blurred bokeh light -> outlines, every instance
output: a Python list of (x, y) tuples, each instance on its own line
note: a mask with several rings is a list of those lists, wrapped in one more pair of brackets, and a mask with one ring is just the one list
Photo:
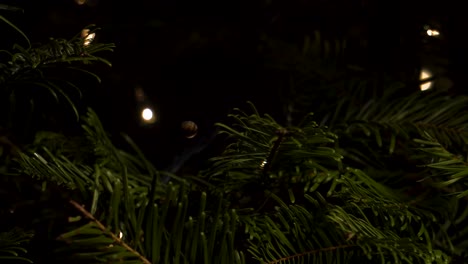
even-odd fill
[(88, 29), (83, 29), (81, 33), (81, 37), (84, 38), (84, 45), (87, 46), (91, 44), (95, 37), (95, 33), (88, 33), (91, 31)]
[(429, 70), (423, 69), (420, 74), (420, 81), (422, 82), (420, 85), (420, 90), (423, 91), (431, 89), (433, 84), (433, 81), (424, 81), (433, 77), (431, 73), (431, 72), (427, 71)]
[(150, 124), (154, 123), (156, 120), (156, 116), (153, 110), (149, 108), (144, 108), (141, 113), (141, 117), (143, 121), (144, 122)]
[(426, 32), (428, 36), (435, 37), (439, 36), (440, 34), (441, 33), (437, 30), (433, 29), (428, 29)]

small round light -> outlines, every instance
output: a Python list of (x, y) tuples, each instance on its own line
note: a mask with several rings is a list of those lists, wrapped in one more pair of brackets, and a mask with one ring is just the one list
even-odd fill
[(147, 108), (145, 108), (142, 112), (142, 116), (144, 120), (151, 120), (153, 117), (153, 113), (151, 109)]
[(142, 118), (145, 123), (154, 123), (156, 120), (155, 114), (154, 114), (153, 110), (149, 108), (146, 108), (142, 110), (141, 115)]

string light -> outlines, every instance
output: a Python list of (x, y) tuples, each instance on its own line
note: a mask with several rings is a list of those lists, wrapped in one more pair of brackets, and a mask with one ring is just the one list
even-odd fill
[(420, 85), (420, 89), (421, 91), (425, 91), (431, 89), (433, 84), (433, 81), (425, 81), (428, 79), (432, 77), (432, 73), (429, 71), (425, 69), (422, 69), (420, 75), (420, 81), (422, 82)]
[(150, 124), (155, 122), (156, 121), (156, 117), (152, 109), (147, 107), (148, 108), (144, 108), (141, 113), (141, 117), (143, 121), (144, 122)]
[(440, 31), (436, 29), (429, 25), (425, 25), (424, 27), (425, 33), (426, 31), (427, 36), (432, 37), (436, 37), (440, 36)]
[(427, 29), (426, 34), (427, 32), (427, 35), (432, 37), (436, 37), (440, 35), (440, 32), (438, 30), (432, 29)]
[(88, 29), (83, 29), (81, 33), (81, 37), (84, 38), (84, 42), (83, 45), (86, 46), (90, 45), (94, 39), (95, 37), (95, 33), (88, 33), (91, 31)]

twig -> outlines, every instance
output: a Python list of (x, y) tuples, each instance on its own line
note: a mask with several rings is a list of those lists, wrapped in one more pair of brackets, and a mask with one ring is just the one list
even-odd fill
[(150, 264), (152, 263), (148, 260), (138, 252), (129, 246), (123, 241), (114, 234), (111, 232), (98, 220), (89, 212), (82, 206), (76, 202), (70, 199), (70, 203), (82, 213), (86, 217), (93, 221), (100, 229), (110, 235), (113, 240), (118, 244), (134, 254), (144, 263), (146, 264)]
[(269, 262), (267, 263), (269, 264), (273, 264), (278, 263), (289, 260), (299, 257), (320, 252), (329, 251), (334, 251), (338, 249), (345, 248), (354, 247), (357, 245), (339, 245), (341, 246), (337, 246), (319, 249), (308, 251), (285, 257)]
[(277, 140), (275, 141), (273, 146), (270, 150), (270, 152), (267, 158), (264, 162), (263, 171), (264, 180), (268, 179), (268, 174), (271, 167), (271, 164), (281, 144), (285, 137), (285, 136), (289, 135), (289, 131), (285, 129), (279, 129), (276, 133), (278, 136)]

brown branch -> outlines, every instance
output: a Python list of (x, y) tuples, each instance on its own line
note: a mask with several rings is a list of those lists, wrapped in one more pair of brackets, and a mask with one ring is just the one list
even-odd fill
[(11, 155), (16, 156), (20, 153), (20, 148), (16, 145), (6, 136), (0, 136), (0, 145), (4, 145), (8, 147)]
[(72, 200), (68, 201), (76, 208), (86, 217), (93, 221), (100, 229), (110, 235), (113, 240), (118, 244), (134, 254), (144, 263), (146, 264), (150, 264), (152, 263), (148, 260), (138, 252), (129, 246), (123, 241), (114, 234), (111, 232), (98, 220), (89, 212), (82, 206), (76, 202)]
[(269, 262), (268, 263), (268, 264), (272, 264), (279, 263), (281, 262), (290, 260), (294, 258), (301, 257), (306, 255), (318, 253), (318, 252), (333, 251), (343, 248), (356, 247), (356, 245), (341, 245), (339, 246), (329, 247), (327, 248), (317, 249), (300, 253), (293, 255), (285, 257)]
[(285, 129), (279, 129), (276, 133), (278, 136), (277, 140), (275, 141), (273, 146), (270, 150), (270, 152), (267, 158), (264, 162), (263, 171), (264, 180), (268, 179), (268, 174), (271, 167), (271, 164), (281, 144), (285, 137), (285, 136), (289, 135), (289, 131)]

